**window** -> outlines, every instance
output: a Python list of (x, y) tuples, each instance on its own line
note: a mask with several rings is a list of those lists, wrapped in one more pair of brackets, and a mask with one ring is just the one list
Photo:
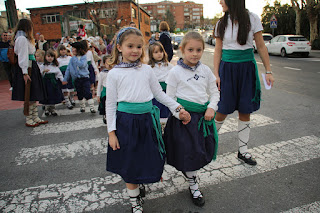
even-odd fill
[(149, 25), (150, 24), (149, 19), (147, 16), (144, 16), (144, 18), (145, 24)]
[(157, 8), (165, 8), (165, 6), (163, 5), (158, 5)]
[(131, 14), (133, 18), (137, 18), (136, 8), (135, 10), (133, 7), (131, 12), (133, 13)]
[(86, 19), (87, 18), (87, 14), (86, 10), (77, 10), (73, 11), (68, 11), (68, 15), (70, 16), (74, 16), (74, 17)]
[(189, 16), (191, 14), (187, 13), (184, 13), (184, 16)]
[(160, 14), (164, 14), (165, 12), (165, 10), (158, 10), (159, 15)]
[(101, 9), (99, 16), (101, 18), (111, 18), (116, 16), (116, 9), (110, 8), (112, 9)]
[(184, 12), (188, 12), (190, 10), (188, 8), (184, 8)]
[(193, 13), (194, 16), (199, 16), (201, 14), (199, 13)]
[(193, 11), (200, 11), (200, 9), (198, 8), (193, 8)]
[(44, 14), (46, 15), (42, 15), (42, 23), (44, 24), (49, 23), (53, 23), (60, 22), (60, 14)]
[(150, 36), (150, 32), (145, 32), (145, 36), (148, 36), (146, 37)]

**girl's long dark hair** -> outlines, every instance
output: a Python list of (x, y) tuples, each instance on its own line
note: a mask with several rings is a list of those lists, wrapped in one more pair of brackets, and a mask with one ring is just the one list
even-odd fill
[(225, 32), (225, 30), (228, 24), (228, 21), (229, 15), (232, 22), (232, 24), (236, 22), (238, 23), (239, 28), (237, 38), (237, 42), (241, 45), (245, 45), (247, 41), (248, 35), (251, 28), (250, 18), (249, 16), (249, 12), (245, 7), (245, 0), (225, 0), (225, 4), (228, 6), (228, 10), (220, 20), (219, 24), (216, 26), (218, 27), (217, 32), (218, 36), (216, 36), (222, 39), (220, 40), (223, 40)]
[[(58, 66), (59, 66), (59, 64), (57, 60), (57, 55), (55, 51), (51, 49), (50, 49), (46, 51), (45, 56), (51, 56), (55, 59), (52, 61), (53, 65)], [(46, 59), (46, 57), (44, 57), (44, 65), (48, 65), (50, 64)]]

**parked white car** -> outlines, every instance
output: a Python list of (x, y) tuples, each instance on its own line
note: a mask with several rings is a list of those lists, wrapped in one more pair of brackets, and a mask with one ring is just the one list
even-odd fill
[(267, 48), (269, 53), (273, 54), (280, 55), (284, 57), (290, 54), (297, 53), (301, 54), (304, 57), (308, 57), (311, 50), (311, 45), (310, 43), (304, 36), (300, 35), (279, 35), (275, 37), (268, 43), (266, 45)]
[[(269, 41), (273, 38), (272, 34), (266, 33), (264, 33), (262, 34), (265, 45), (267, 43), (269, 43)], [(254, 52), (258, 52), (257, 51), (255, 40), (253, 40), (253, 46)]]

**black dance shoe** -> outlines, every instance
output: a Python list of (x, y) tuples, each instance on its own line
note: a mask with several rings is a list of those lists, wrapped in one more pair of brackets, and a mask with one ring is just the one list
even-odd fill
[[(195, 205), (199, 207), (203, 207), (205, 203), (205, 201), (204, 197), (202, 193), (198, 190), (195, 190), (195, 192), (193, 193), (192, 192), (190, 188), (189, 187), (190, 196), (191, 194), (192, 201)], [(200, 193), (201, 194), (197, 197), (194, 197), (193, 195), (196, 191), (199, 191)], [(202, 195), (201, 197), (199, 196)]]
[[(257, 165), (257, 164), (256, 160), (252, 157), (250, 153), (247, 152), (242, 154), (238, 151), (238, 158), (242, 160), (246, 163), (250, 165)], [(251, 157), (246, 157), (246, 155), (250, 156)]]

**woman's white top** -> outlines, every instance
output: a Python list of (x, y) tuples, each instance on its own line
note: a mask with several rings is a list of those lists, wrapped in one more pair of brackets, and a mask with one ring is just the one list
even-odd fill
[(169, 72), (174, 66), (172, 64), (168, 63), (168, 66), (165, 66), (164, 63), (157, 64), (157, 62), (153, 68), (152, 68), (159, 82), (165, 82), (169, 73)]
[[(43, 77), (45, 74), (49, 74), (54, 73), (55, 75), (56, 80), (58, 80), (58, 78), (61, 82), (63, 81), (63, 77), (62, 73), (59, 68), (58, 66), (52, 65), (43, 65), (40, 67), (40, 71)], [(49, 71), (45, 73), (44, 74), (44, 70), (45, 70), (48, 69)]]
[(108, 122), (108, 132), (116, 130), (116, 118), (117, 102), (124, 102), (139, 103), (151, 101), (154, 97), (160, 102), (168, 107), (172, 112), (180, 105), (163, 92), (161, 87), (152, 69), (149, 65), (143, 64), (142, 63), (141, 67), (131, 68), (114, 68), (109, 71), (106, 83), (106, 114)]
[(99, 71), (96, 65), (94, 60), (92, 51), (90, 50), (88, 50), (86, 54), (88, 63), (90, 60), (91, 62), (91, 63), (94, 69), (94, 71), (98, 73)]
[(57, 58), (59, 65), (59, 67), (65, 66), (69, 64), (69, 62), (72, 57), (70, 56), (63, 56), (65, 57), (59, 56), (61, 57)]
[(178, 65), (174, 66), (170, 71), (169, 75), (166, 81), (167, 85), (167, 94), (174, 99), (178, 98), (203, 105), (208, 101), (211, 103), (206, 108), (211, 108), (217, 111), (218, 107), (218, 103), (220, 99), (220, 94), (216, 85), (216, 78), (209, 67), (203, 64), (202, 64), (194, 71), (188, 70)]
[(15, 53), (18, 57), (18, 62), (19, 66), (22, 70), (23, 75), (24, 74), (28, 74), (29, 58), (29, 54), (34, 54), (36, 49), (35, 50), (35, 46), (24, 36), (20, 36), (16, 38), (15, 42), (14, 51)]
[[(223, 40), (223, 44), (222, 49), (239, 50), (244, 50), (248, 49), (253, 48), (253, 42), (254, 34), (260, 31), (263, 31), (263, 27), (260, 20), (259, 16), (251, 12), (249, 12), (250, 21), (251, 25), (251, 30), (250, 30), (248, 35), (247, 42), (245, 45), (240, 45), (237, 41), (238, 31), (239, 27), (238, 23), (234, 23), (233, 26), (230, 17), (228, 19), (228, 24), (225, 30), (225, 32)], [(218, 36), (218, 26), (220, 22), (220, 20), (219, 20), (216, 25), (215, 32), (215, 36)]]
[(103, 87), (106, 87), (106, 84), (108, 72), (101, 71), (99, 74), (98, 81), (97, 92), (97, 96), (100, 97), (101, 93), (101, 92), (103, 89)]

